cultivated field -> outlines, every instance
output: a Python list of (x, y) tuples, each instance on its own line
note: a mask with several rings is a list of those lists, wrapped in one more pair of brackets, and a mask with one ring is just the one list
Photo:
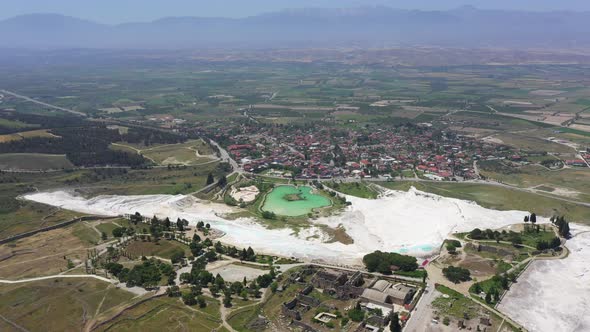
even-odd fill
[(65, 155), (39, 154), (18, 153), (13, 154), (0, 154), (0, 169), (8, 170), (12, 169), (21, 170), (55, 170), (72, 168), (73, 164), (67, 159)]

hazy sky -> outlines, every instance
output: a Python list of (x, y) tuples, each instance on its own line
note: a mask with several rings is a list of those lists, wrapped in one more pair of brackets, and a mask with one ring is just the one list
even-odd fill
[(352, 7), (372, 5), (386, 5), (394, 8), (411, 9), (449, 9), (458, 7), (462, 5), (471, 5), (484, 9), (509, 9), (543, 11), (556, 10), (590, 11), (590, 0), (0, 0), (0, 19), (23, 14), (36, 13), (56, 13), (83, 18), (105, 23), (117, 23), (133, 21), (147, 21), (167, 16), (242, 17), (289, 8), (316, 7)]

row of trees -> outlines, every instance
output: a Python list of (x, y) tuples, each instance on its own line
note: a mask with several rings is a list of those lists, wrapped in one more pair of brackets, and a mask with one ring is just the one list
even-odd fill
[(561, 241), (559, 237), (555, 237), (549, 241), (542, 240), (538, 241), (536, 246), (537, 250), (541, 250), (554, 249), (560, 246), (561, 245)]
[[(154, 214), (149, 223), (149, 233), (156, 241), (163, 236), (164, 232), (169, 232), (175, 230), (183, 232), (189, 223), (188, 220), (184, 219), (176, 218), (178, 219), (174, 222), (168, 218), (162, 219), (157, 218)], [(138, 212), (130, 216), (130, 222), (135, 225), (139, 223), (144, 221), (144, 217)]]
[(516, 232), (503, 230), (500, 232), (489, 229), (483, 230), (476, 228), (469, 233), (469, 237), (474, 240), (495, 240), (496, 242), (503, 241), (511, 242), (515, 246), (521, 245), (523, 243), (522, 238), (520, 234)]

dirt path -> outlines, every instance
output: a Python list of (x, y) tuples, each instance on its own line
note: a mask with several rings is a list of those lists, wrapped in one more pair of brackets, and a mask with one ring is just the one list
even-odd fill
[(228, 314), (230, 314), (232, 310), (229, 310), (222, 304), (221, 303), (220, 310), (222, 322), (223, 327), (224, 327), (231, 332), (238, 332), (227, 322), (227, 318)]
[(83, 222), (83, 223), (93, 230), (100, 236), (102, 236), (102, 232), (97, 229), (94, 225), (89, 223), (86, 221)]
[(58, 106), (39, 101), (29, 97), (5, 90), (0, 90), (3, 93), (18, 98), (47, 107), (52, 108), (66, 112), (85, 117), (87, 117), (87, 114)]
[[(149, 160), (155, 164), (156, 165), (160, 165), (155, 160), (149, 157), (142, 154), (142, 150), (143, 151), (151, 150), (149, 149), (141, 150), (131, 146), (123, 144), (117, 143), (111, 143), (111, 145), (116, 146), (122, 147), (134, 150), (137, 154)], [(159, 145), (158, 147), (160, 147)], [(154, 148), (150, 148), (152, 149)]]
[(12, 326), (16, 329), (20, 331), (27, 332), (29, 332), (30, 331), (21, 326), (8, 319), (2, 315), (0, 315), (0, 319), (1, 319), (8, 324)]
[(23, 279), (15, 280), (10, 280), (0, 279), (0, 284), (15, 284), (33, 282), (45, 280), (64, 278), (92, 278), (111, 283), (115, 283), (115, 281), (111, 279), (106, 278), (95, 275), (53, 275), (51, 276), (47, 276), (32, 278)]

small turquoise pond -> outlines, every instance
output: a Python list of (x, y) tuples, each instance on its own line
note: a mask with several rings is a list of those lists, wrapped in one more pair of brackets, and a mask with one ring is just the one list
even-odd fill
[(392, 251), (401, 254), (412, 253), (427, 252), (425, 253), (431, 252), (434, 250), (433, 246), (427, 244), (425, 245), (417, 245), (409, 247), (403, 247), (399, 249)]
[(283, 185), (275, 188), (266, 195), (262, 210), (275, 213), (277, 215), (293, 217), (305, 215), (313, 211), (313, 209), (331, 206), (332, 203), (330, 199), (320, 195), (312, 193), (312, 188), (308, 186), (301, 186), (297, 187), (288, 185)]

